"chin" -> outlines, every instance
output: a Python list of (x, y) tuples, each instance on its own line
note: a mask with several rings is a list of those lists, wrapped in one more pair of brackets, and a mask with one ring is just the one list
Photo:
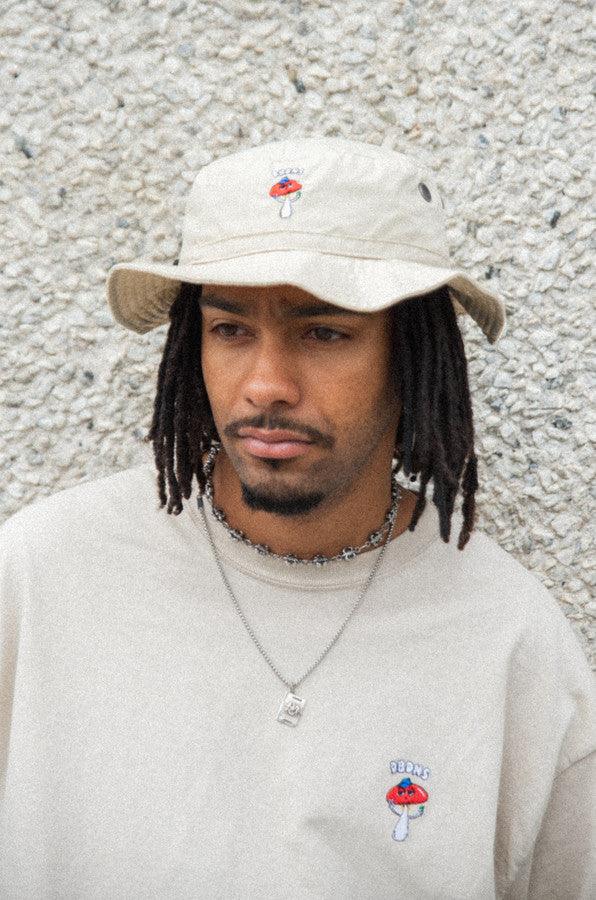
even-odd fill
[(261, 488), (254, 488), (241, 481), (242, 500), (248, 508), (288, 517), (303, 515), (318, 507), (325, 497), (322, 493), (314, 492), (307, 493), (301, 492), (276, 492)]

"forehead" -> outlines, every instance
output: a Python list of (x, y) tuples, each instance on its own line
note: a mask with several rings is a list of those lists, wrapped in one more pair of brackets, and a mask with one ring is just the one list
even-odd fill
[(371, 314), (344, 309), (321, 299), (305, 290), (291, 285), (258, 286), (218, 285), (204, 285), (199, 303), (202, 309), (217, 309), (246, 316), (266, 314), (281, 318), (316, 316), (338, 316), (364, 318), (372, 318)]

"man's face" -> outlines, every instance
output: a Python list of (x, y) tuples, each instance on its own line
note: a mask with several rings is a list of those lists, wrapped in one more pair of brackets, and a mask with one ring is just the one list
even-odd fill
[(204, 285), (201, 300), (202, 328), (202, 371), (213, 417), (225, 452), (241, 484), (243, 500), (252, 508), (289, 516), (307, 512), (323, 502), (344, 496), (384, 446), (392, 450), (400, 408), (390, 368), (391, 341), (389, 312), (353, 314), (321, 301), (310, 293), (286, 284), (267, 287)]

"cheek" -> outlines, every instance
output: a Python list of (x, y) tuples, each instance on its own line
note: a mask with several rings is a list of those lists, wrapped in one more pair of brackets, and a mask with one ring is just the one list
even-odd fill
[(311, 389), (321, 412), (334, 424), (338, 432), (344, 431), (348, 441), (351, 435), (361, 432), (368, 434), (372, 431), (383, 430), (396, 417), (396, 396), (387, 372), (385, 362), (372, 353), (365, 358), (356, 360), (347, 360), (328, 373), (319, 373), (312, 377)]
[(399, 398), (389, 366), (389, 361), (372, 354), (367, 363), (352, 373), (351, 388), (346, 394), (347, 412), (354, 430), (361, 430), (371, 435), (384, 433), (387, 429), (397, 424), (400, 412)]
[(231, 397), (231, 375), (230, 368), (222, 366), (216, 356), (203, 341), (201, 356), (201, 363), (203, 379), (212, 411), (215, 418), (225, 410), (226, 399)]
[(338, 370), (336, 382), (345, 397), (349, 398), (349, 402), (355, 405), (366, 406), (370, 408), (377, 409), (380, 403), (386, 404), (391, 391), (392, 384), (388, 367), (388, 361), (384, 358), (380, 358), (378, 354), (373, 352), (350, 362)]
[(365, 391), (366, 366), (347, 356), (342, 360), (334, 360), (320, 365), (315, 361), (302, 366), (299, 375), (304, 406), (320, 413), (332, 420), (340, 421), (353, 419), (353, 407), (358, 406), (359, 399)]

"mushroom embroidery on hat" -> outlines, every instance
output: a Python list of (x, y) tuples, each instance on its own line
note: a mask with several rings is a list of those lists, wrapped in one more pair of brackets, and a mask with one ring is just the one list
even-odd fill
[[(429, 793), (420, 785), (413, 782), (409, 777), (404, 777), (400, 782), (389, 789), (386, 794), (386, 800), (391, 811), (399, 817), (392, 833), (392, 838), (397, 841), (404, 841), (409, 835), (409, 820), (422, 816), (425, 810), (425, 805), (429, 798)], [(391, 762), (390, 767), (392, 772), (409, 772), (414, 773), (424, 779), (429, 778), (430, 770), (426, 767), (402, 759)]]
[(298, 168), (292, 168), (288, 169), (281, 169), (274, 173), (274, 177), (281, 176), (277, 182), (269, 189), (269, 195), (278, 202), (281, 203), (280, 213), (280, 217), (287, 218), (292, 215), (292, 206), (301, 195), (302, 183), (288, 176), (293, 175), (301, 176), (305, 170)]

